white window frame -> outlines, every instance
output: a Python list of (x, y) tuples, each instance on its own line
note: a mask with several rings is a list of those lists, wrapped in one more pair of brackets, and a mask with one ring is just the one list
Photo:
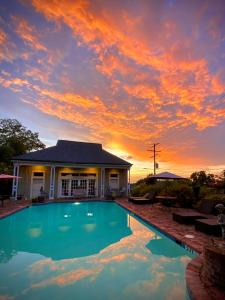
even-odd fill
[[(33, 182), (33, 180), (34, 178), (41, 179), (43, 178), (43, 188), (45, 191), (45, 183), (46, 171), (33, 170), (32, 172), (30, 190), (30, 199), (32, 199)], [(43, 173), (43, 176), (34, 176), (34, 173)]]
[[(73, 195), (71, 195), (71, 182), (73, 179), (76, 179), (76, 180), (87, 180), (87, 188), (86, 188), (86, 191), (88, 196), (88, 191), (89, 191), (89, 179), (95, 179), (95, 189), (97, 189), (97, 186), (98, 186), (98, 174), (97, 171), (95, 172), (96, 176), (82, 176), (82, 173), (89, 173), (85, 171), (82, 172), (82, 171), (77, 171), (77, 172), (75, 171), (74, 172), (81, 174), (81, 176), (77, 176), (77, 177), (71, 175), (62, 176), (63, 173), (67, 173), (67, 172), (62, 171), (59, 173), (59, 176), (58, 176), (58, 196), (59, 198), (70, 198), (73, 197)], [(62, 195), (62, 181), (63, 179), (68, 179), (69, 180), (69, 192), (70, 192), (68, 196), (64, 196), (64, 195)], [(73, 171), (72, 172), (68, 172), (68, 173), (72, 173)], [(94, 173), (94, 172), (91, 172), (91, 173)], [(97, 194), (97, 191), (96, 191)]]
[[(112, 172), (114, 173), (109, 173), (109, 185), (110, 191), (111, 189), (114, 190), (119, 190), (120, 184), (120, 178), (119, 173), (116, 173)], [(117, 186), (118, 184), (117, 188), (111, 188), (111, 179), (115, 179), (113, 180), (117, 179)], [(111, 175), (117, 175), (117, 177), (111, 177)]]

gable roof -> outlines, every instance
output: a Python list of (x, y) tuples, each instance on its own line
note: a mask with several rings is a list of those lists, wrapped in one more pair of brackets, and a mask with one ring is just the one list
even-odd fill
[(106, 164), (113, 165), (130, 166), (132, 165), (128, 162), (108, 152), (103, 149), (101, 144), (80, 142), (63, 140), (58, 140), (56, 146), (49, 147), (45, 149), (32, 152), (14, 157), (13, 156), (13, 160), (22, 161), (47, 162), (51, 162), (79, 164)]

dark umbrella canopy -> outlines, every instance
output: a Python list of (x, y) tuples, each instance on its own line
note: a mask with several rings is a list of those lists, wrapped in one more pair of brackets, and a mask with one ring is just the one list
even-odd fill
[(176, 180), (177, 178), (177, 180), (181, 179), (185, 179), (185, 178), (169, 172), (161, 172), (163, 173), (156, 174), (151, 176), (150, 178), (161, 179), (172, 179)]
[(22, 178), (20, 177), (11, 175), (5, 174), (0, 174), (0, 179), (13, 179)]

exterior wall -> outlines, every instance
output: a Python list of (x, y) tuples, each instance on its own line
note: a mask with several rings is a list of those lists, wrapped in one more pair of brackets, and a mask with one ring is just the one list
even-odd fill
[[(50, 188), (50, 178), (51, 166), (41, 166), (35, 165), (33, 166), (20, 166), (19, 176), (22, 177), (19, 181), (18, 190), (18, 195), (23, 195), (26, 199), (30, 199), (31, 195), (32, 181), (32, 172), (44, 172), (45, 176), (44, 190), (49, 196)], [(101, 167), (80, 168), (60, 167), (56, 167), (55, 170), (54, 198), (60, 197), (59, 192), (59, 183), (60, 173), (71, 173), (75, 172), (86, 173), (96, 173), (96, 177), (97, 183), (96, 182), (97, 193), (97, 197), (101, 197)], [(111, 168), (105, 168), (105, 176), (104, 185), (105, 195), (109, 189), (109, 177), (111, 173), (115, 173), (119, 174), (119, 187), (118, 192), (123, 190), (126, 194), (127, 188), (127, 183), (128, 179), (127, 174), (127, 169)]]
[(22, 166), (20, 166), (19, 172), (19, 176), (21, 177), (18, 182), (18, 195), (24, 195), (25, 198), (28, 199), (30, 198), (30, 192), (31, 176), (30, 167)]
[(110, 190), (109, 182), (110, 176), (110, 174), (118, 174), (119, 176), (119, 187), (118, 192), (119, 192), (123, 191), (127, 196), (127, 184), (128, 182), (127, 169), (109, 168), (108, 167), (105, 171), (105, 190), (106, 192)]
[(43, 176), (45, 177), (44, 182), (44, 191), (47, 193), (49, 193), (50, 181), (50, 167), (42, 166), (20, 166), (19, 175), (19, 176), (23, 178), (19, 179), (18, 191), (18, 195), (23, 195), (26, 199), (30, 199), (31, 195), (32, 181), (32, 173), (35, 172), (44, 172), (45, 175)]

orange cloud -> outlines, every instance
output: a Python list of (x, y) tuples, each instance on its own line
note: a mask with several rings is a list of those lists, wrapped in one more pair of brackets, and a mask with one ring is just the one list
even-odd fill
[(25, 75), (26, 76), (35, 81), (39, 81), (46, 84), (49, 83), (49, 73), (51, 72), (46, 72), (46, 68), (45, 70), (35, 67), (30, 67), (26, 70)]
[(0, 28), (0, 44), (2, 44), (6, 42), (7, 41), (7, 37), (5, 31), (4, 33), (3, 29)]
[(40, 51), (47, 51), (47, 48), (40, 42), (38, 34), (36, 29), (27, 22), (24, 18), (16, 16), (13, 16), (12, 18), (15, 24), (15, 31), (24, 42), (28, 44), (31, 48)]
[[(187, 34), (180, 16), (176, 16), (176, 10), (162, 9), (166, 4), (152, 4), (142, 3), (138, 5), (141, 13), (134, 11), (132, 5), (103, 3), (96, 1), (81, 0), (75, 1), (33, 0), (31, 9), (35, 8), (36, 12), (43, 14), (48, 21), (55, 26), (58, 35), (67, 32), (69, 37), (65, 49), (59, 45), (53, 49), (52, 36), (49, 43), (43, 43), (37, 30), (38, 23), (32, 26), (22, 17), (12, 17), (16, 32), (27, 48), (36, 49), (37, 65), (28, 65), (32, 55), (27, 52), (20, 55), (26, 63), (26, 69), (22, 76), (2, 76), (0, 80), (1, 85), (16, 92), (21, 92), (23, 101), (34, 106), (43, 113), (77, 124), (82, 129), (88, 129), (88, 139), (93, 141), (100, 140), (110, 150), (132, 157), (145, 163), (149, 163), (148, 144), (158, 140), (165, 145), (166, 152), (162, 153), (160, 159), (177, 163), (183, 160), (189, 162), (187, 146), (180, 146), (185, 138), (192, 148), (192, 141), (196, 142), (199, 132), (222, 124), (225, 120), (224, 107), (224, 75), (221, 67), (216, 65), (216, 71), (210, 66), (210, 60), (220, 62), (214, 53), (215, 49), (209, 46), (209, 55), (205, 55), (206, 42), (199, 40), (199, 26), (209, 8), (209, 4), (199, 5), (196, 11), (191, 5), (188, 14), (193, 16), (193, 24), (189, 24), (191, 32)], [(78, 79), (69, 64), (69, 46), (80, 54), (84, 46), (89, 54), (84, 64), (87, 68)], [(215, 15), (207, 25), (208, 38), (212, 38), (218, 44), (222, 36), (219, 29), (222, 20)], [(173, 142), (174, 151), (167, 150), (172, 142), (166, 137), (172, 132), (181, 139)], [(203, 158), (195, 154), (191, 161), (201, 162)], [(0, 33), (0, 39), (5, 42), (8, 38), (5, 32)], [(192, 137), (187, 138), (188, 132), (192, 130)]]
[(6, 32), (1, 28), (0, 29), (0, 61), (7, 61), (11, 62), (15, 59), (16, 55), (17, 57), (15, 49), (16, 50), (15, 44), (9, 39), (9, 38)]

